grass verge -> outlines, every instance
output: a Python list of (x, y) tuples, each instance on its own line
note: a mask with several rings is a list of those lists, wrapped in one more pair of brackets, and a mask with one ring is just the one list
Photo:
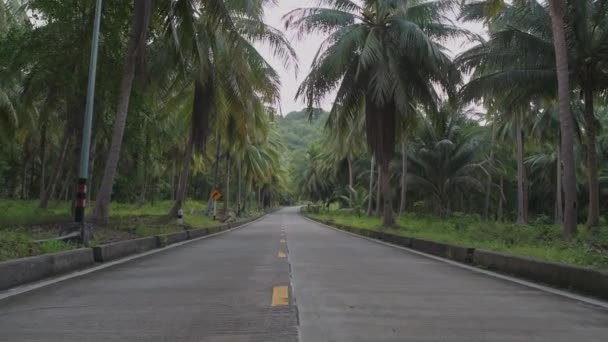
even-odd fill
[(578, 236), (571, 241), (565, 241), (562, 237), (562, 232), (559, 226), (546, 225), (538, 226), (521, 226), (498, 222), (485, 222), (475, 217), (458, 215), (443, 220), (431, 217), (420, 217), (413, 215), (406, 215), (398, 220), (398, 228), (392, 229), (383, 229), (380, 218), (375, 217), (357, 216), (351, 213), (337, 210), (333, 210), (316, 214), (304, 213), (309, 217), (324, 221), (331, 221), (338, 224), (384, 232), (405, 236), (470, 247), (495, 251), (522, 256), (532, 257), (544, 260), (600, 268), (608, 268), (608, 232), (605, 228), (599, 233), (595, 234), (589, 233), (582, 226)]
[[(48, 241), (36, 244), (35, 240), (42, 240), (57, 237), (65, 222), (71, 222), (71, 217), (69, 204), (65, 202), (52, 204), (47, 210), (37, 208), (38, 203), (34, 201), (1, 201), (0, 206), (0, 261), (45, 254), (79, 248), (79, 245), (55, 241)], [(188, 201), (184, 208), (184, 226), (178, 225), (176, 220), (167, 218), (166, 214), (173, 204), (170, 200), (144, 205), (113, 203), (108, 227), (94, 227), (94, 238), (91, 242), (92, 246), (129, 239), (165, 234), (183, 231), (185, 227), (204, 228), (220, 225), (220, 221), (215, 221), (203, 214), (207, 203), (196, 201)], [(262, 213), (253, 211), (245, 215), (238, 220), (244, 220)]]

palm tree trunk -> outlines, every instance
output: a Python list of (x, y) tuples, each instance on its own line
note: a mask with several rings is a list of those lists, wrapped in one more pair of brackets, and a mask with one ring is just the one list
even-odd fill
[(231, 154), (227, 153), (226, 158), (226, 191), (224, 204), (224, 208), (226, 215), (228, 212), (229, 207), (230, 191), (230, 155)]
[[(215, 190), (219, 190), (219, 169), (221, 150), (221, 144), (219, 140), (219, 133), (216, 132), (216, 146), (215, 165), (214, 178), (213, 183), (213, 187), (212, 192)], [(214, 198), (209, 197), (206, 212), (207, 215), (210, 215), (213, 210), (215, 202)]]
[(237, 203), (237, 217), (241, 217), (241, 209), (242, 201), (241, 203), (242, 189), (242, 162), (240, 158), (238, 160), (238, 176), (237, 174), (238, 180)]
[[(40, 166), (39, 189), (39, 198), (42, 198), (43, 194), (45, 190), (46, 172), (46, 162), (47, 140), (48, 116), (48, 114), (43, 114), (42, 122), (41, 127), (41, 133), (39, 150), (40, 156), (39, 155), (40, 161)], [(46, 111), (45, 109), (45, 113), (49, 113)]]
[(527, 216), (527, 193), (526, 189), (527, 185), (526, 178), (526, 173), (524, 161), (524, 140), (521, 119), (518, 119), (516, 135), (517, 155), (517, 172), (518, 194), (518, 204), (517, 219), (516, 223), (520, 225), (528, 225)]
[[(348, 186), (352, 189), (354, 189), (355, 185), (355, 179), (353, 175), (353, 161), (351, 157), (349, 156), (346, 160), (348, 163)], [(350, 194), (350, 198), (352, 201), (352, 194)]]
[(172, 165), (171, 174), (171, 200), (174, 201), (176, 197), (175, 195), (176, 193), (175, 184), (176, 186), (176, 170), (177, 158), (174, 157), (172, 161), (173, 161)]
[[(486, 189), (484, 209), (483, 217), (487, 221), (489, 220), (490, 212), (491, 189), (492, 185), (492, 175), (489, 173), (486, 185)], [(494, 163), (494, 147), (496, 135), (496, 125), (494, 122), (492, 125), (492, 132), (490, 150), (490, 154), (489, 158), (490, 166), (493, 167)]]
[(106, 165), (101, 185), (92, 217), (92, 221), (103, 225), (107, 224), (112, 191), (113, 186), (119, 159), (129, 105), (130, 97), (138, 61), (143, 55), (146, 43), (147, 32), (151, 14), (152, 4), (152, 0), (135, 0), (131, 36), (129, 41), (119, 93), (117, 112), (114, 125), (110, 150), (106, 161)]
[(54, 195), (56, 188), (58, 182), (62, 171), (64, 167), (65, 158), (67, 153), (69, 142), (68, 125), (66, 121), (64, 132), (64, 135), (62, 139), (60, 154), (54, 169), (54, 173), (49, 184), (42, 194), (40, 199), (39, 208), (43, 209), (47, 209), (49, 201)]
[(262, 189), (260, 186), (258, 189), (258, 207), (260, 210), (263, 209), (262, 198)]
[(384, 209), (383, 222), (383, 227), (394, 227), (395, 223), (393, 212), (391, 191), (390, 176), (390, 160), (384, 160), (381, 167), (382, 178), (381, 176), (382, 183), (378, 184), (382, 184)]
[(564, 214), (564, 235), (568, 239), (577, 233), (577, 210), (576, 187), (575, 161), (574, 150), (574, 123), (573, 118), (570, 112), (570, 97), (569, 74), (567, 51), (563, 16), (562, 11), (563, 1), (559, 0), (549, 0), (549, 4), (552, 23), (556, 61), (558, 84), (559, 110), (561, 139), (561, 149), (563, 166)]
[(373, 202), (373, 198), (372, 193), (373, 195), (374, 179), (374, 170), (375, 158), (372, 154), (370, 165), (369, 187), (368, 196), (368, 202), (367, 217), (372, 216), (373, 210), (372, 206)]
[(246, 213), (247, 213), (248, 203), (249, 205), (250, 200), (250, 196), (251, 190), (250, 192), (251, 186), (251, 181), (248, 177), (245, 181), (245, 194), (243, 204), (243, 212)]
[(148, 189), (149, 167), (149, 158), (148, 158), (150, 151), (149, 152), (150, 146), (150, 135), (146, 133), (145, 136), (145, 141), (144, 152), (142, 157), (143, 161), (140, 164), (140, 168), (143, 163), (143, 167), (140, 188), (140, 197), (139, 201), (140, 205), (145, 204), (147, 196)]
[(502, 176), (500, 179), (499, 185), (500, 183), (500, 193), (497, 211), (497, 221), (502, 222), (503, 220), (503, 205), (504, 201), (503, 197), (504, 187), (504, 179)]
[(557, 164), (556, 171), (556, 192), (555, 215), (555, 224), (559, 224), (559, 225), (563, 224), (563, 202), (562, 198), (563, 194), (562, 187), (562, 172), (561, 151), (558, 143), (557, 151), (556, 164)]
[(405, 211), (406, 207), (407, 180), (408, 161), (407, 158), (407, 147), (406, 142), (403, 142), (401, 147), (402, 159), (402, 166), (401, 189), (401, 196), (399, 213), (399, 217), (401, 217)]
[(486, 190), (484, 208), (483, 216), (486, 221), (489, 221), (490, 203), (491, 197), (492, 177), (491, 175), (488, 175), (486, 185)]
[(584, 116), (585, 120), (585, 130), (587, 153), (588, 187), (589, 196), (588, 211), (588, 215), (586, 225), (587, 229), (594, 229), (599, 227), (599, 190), (598, 167), (598, 160), (596, 142), (596, 133), (597, 121), (594, 112), (594, 99), (592, 85), (588, 84), (583, 88), (584, 92), (585, 112)]
[(188, 141), (184, 154), (182, 165), (182, 169), (180, 173), (176, 197), (174, 204), (168, 215), (170, 218), (177, 217), (178, 212), (182, 207), (185, 202), (188, 184), (191, 163), (192, 159), (193, 151), (193, 141), (191, 137)]
[(28, 179), (27, 181), (28, 172), (28, 168), (30, 161), (30, 151), (29, 147), (30, 141), (30, 135), (28, 135), (24, 142), (23, 149), (22, 163), (21, 180), (21, 199), (27, 199)]
[[(67, 174), (64, 180), (63, 184), (60, 189), (61, 193), (58, 198), (59, 200), (64, 199), (62, 200), (66, 201), (69, 199), (70, 191), (71, 184), (74, 183), (72, 177), (75, 168), (73, 167), (68, 167)], [(72, 210), (74, 208), (73, 204), (72, 206)]]
[(377, 217), (380, 217), (382, 213), (381, 212), (381, 202), (383, 186), (382, 181), (382, 170), (381, 166), (383, 165), (378, 165), (378, 169), (377, 171), (378, 173), (376, 187), (376, 210), (375, 212)]

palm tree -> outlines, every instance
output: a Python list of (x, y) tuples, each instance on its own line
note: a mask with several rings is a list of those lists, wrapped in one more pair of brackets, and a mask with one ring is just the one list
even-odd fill
[[(279, 83), (278, 74), (253, 46), (254, 42), (268, 43), (272, 48), (272, 52), (283, 60), (284, 64), (288, 67), (296, 62), (295, 53), (282, 33), (262, 22), (265, 0), (251, 2), (243, 0), (225, 4), (220, 25), (214, 16), (198, 16), (189, 2), (180, 1), (171, 10), (172, 15), (168, 20), (168, 35), (174, 46), (178, 58), (186, 73), (186, 77), (194, 80), (194, 92), (190, 139), (184, 160), (191, 160), (194, 150), (203, 151), (212, 126), (217, 131), (226, 125), (228, 118), (236, 113), (242, 117), (266, 108), (265, 104), (278, 102)], [(185, 189), (188, 184), (188, 162), (183, 167), (181, 180), (176, 201), (169, 214), (174, 217), (185, 199)], [(244, 140), (247, 134), (240, 134), (240, 139)], [(219, 138), (216, 143), (219, 149)]]
[(103, 225), (107, 224), (109, 213), (109, 207), (120, 154), (125, 127), (132, 87), (135, 77), (136, 70), (143, 62), (144, 55), (147, 42), (148, 28), (152, 12), (152, 0), (134, 0), (133, 20), (131, 30), (130, 39), (128, 43), (120, 86), (116, 116), (113, 129), (111, 146), (106, 160), (105, 169), (102, 182), (98, 193), (95, 207), (91, 219), (92, 221)]
[(28, 0), (4, 0), (0, 2), (0, 34), (6, 33), (8, 31), (13, 28), (25, 25), (31, 25), (27, 14), (27, 10)]
[[(7, 137), (10, 137), (19, 123), (19, 114), (16, 108), (20, 90), (20, 82), (18, 80), (23, 76), (18, 68), (8, 68), (1, 74), (0, 89), (0, 141), (6, 143)], [(24, 27), (30, 27), (30, 25), (25, 11), (26, 7), (21, 1), (13, 0), (0, 2), (0, 37), (3, 37), (9, 30)]]
[(297, 97), (306, 99), (310, 112), (329, 93), (335, 90), (337, 94), (330, 114), (332, 122), (346, 124), (348, 119), (364, 115), (368, 143), (380, 166), (384, 199), (384, 214), (383, 225), (387, 227), (394, 225), (389, 169), (396, 141), (396, 123), (401, 119), (406, 120), (413, 102), (431, 109), (436, 106), (438, 96), (433, 85), (439, 83), (446, 87), (454, 78), (449, 57), (444, 52), (444, 48), (437, 42), (462, 34), (463, 30), (452, 25), (443, 14), (453, 6), (448, 1), (402, 0), (376, 1), (370, 0), (359, 2), (347, 0), (325, 0), (320, 3), (328, 7), (300, 8), (285, 15), (287, 29), (293, 27), (300, 35), (315, 32), (330, 33), (315, 57), (312, 68), (297, 92)]
[(463, 112), (455, 110), (447, 104), (437, 113), (427, 113), (422, 123), (418, 137), (414, 143), (415, 147), (414, 151), (410, 157), (410, 164), (408, 176), (408, 184), (412, 189), (422, 194), (437, 214), (442, 217), (449, 215), (455, 205), (473, 192), (482, 192), (484, 188), (480, 178), (489, 174), (485, 167), (486, 160), (479, 160), (480, 150), (483, 146), (483, 141), (477, 131), (467, 132), (466, 127), (466, 120)]
[(463, 16), (464, 20), (478, 21), (485, 20), (492, 30), (490, 42), (481, 44), (466, 52), (459, 60), (464, 71), (475, 69), (477, 74), (482, 75), (465, 87), (464, 95), (481, 94), (488, 96), (500, 95), (504, 108), (509, 110), (516, 106), (528, 105), (534, 99), (558, 95), (559, 102), (561, 146), (563, 173), (564, 236), (570, 239), (577, 231), (576, 208), (576, 180), (574, 150), (574, 123), (570, 110), (570, 93), (568, 59), (563, 11), (564, 0), (549, 0), (549, 12), (537, 0), (519, 0), (510, 6), (502, 0), (473, 1), (464, 7)]
[(370, 158), (369, 182), (368, 199), (367, 216), (371, 217), (372, 215), (373, 195), (372, 195), (374, 187), (374, 180), (375, 160), (375, 156), (372, 154)]
[(587, 163), (588, 191), (589, 195), (588, 212), (586, 227), (591, 228), (599, 227), (599, 196), (597, 144), (596, 140), (598, 123), (595, 112), (595, 99), (597, 92), (606, 88), (605, 80), (607, 76), (606, 69), (606, 50), (608, 42), (605, 38), (608, 33), (608, 27), (606, 23), (608, 16), (604, 1), (583, 0), (585, 1), (569, 1), (569, 11), (566, 15), (566, 19), (572, 31), (568, 37), (568, 49), (570, 53), (570, 68), (574, 78), (581, 88), (582, 100), (585, 106), (584, 115)]
[[(350, 118), (345, 125), (334, 125), (328, 121), (325, 147), (328, 146), (328, 151), (331, 151), (330, 155), (334, 160), (337, 166), (345, 160), (348, 170), (348, 189), (354, 189), (355, 185), (354, 164), (355, 159), (361, 155), (365, 148), (364, 141), (360, 138), (365, 134), (364, 117), (362, 115), (355, 118)], [(349, 196), (354, 194), (352, 191), (348, 190)], [(338, 129), (330, 129), (335, 126)]]
[(298, 177), (296, 180), (300, 193), (314, 202), (322, 201), (327, 202), (332, 196), (334, 192), (334, 187), (331, 175), (331, 167), (327, 167), (327, 165), (333, 166), (333, 162), (324, 158), (321, 148), (318, 144), (314, 144), (308, 147), (304, 164), (299, 167)]

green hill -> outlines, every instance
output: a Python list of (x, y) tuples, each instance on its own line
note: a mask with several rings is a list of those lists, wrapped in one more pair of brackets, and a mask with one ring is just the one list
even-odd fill
[(314, 117), (310, 120), (306, 109), (298, 112), (292, 112), (283, 117), (277, 117), (278, 128), (289, 154), (292, 154), (306, 149), (309, 144), (321, 138), (326, 121), (328, 117), (328, 113), (320, 110), (314, 113)]

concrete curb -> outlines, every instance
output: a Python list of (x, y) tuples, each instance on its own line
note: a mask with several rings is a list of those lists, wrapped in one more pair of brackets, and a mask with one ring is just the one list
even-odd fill
[(158, 245), (156, 237), (145, 237), (136, 239), (128, 240), (97, 246), (93, 248), (96, 263), (97, 262), (106, 262), (114, 260), (134, 254), (140, 253), (154, 249), (158, 247)]
[(420, 239), (407, 237), (337, 224), (330, 221), (321, 221), (302, 214), (302, 216), (312, 221), (326, 225), (330, 227), (375, 240), (378, 240), (433, 256), (478, 268), (486, 269), (501, 273), (563, 289), (604, 300), (608, 300), (608, 271), (557, 263), (506, 254), (490, 251)]
[(56, 276), (83, 269), (94, 265), (94, 260), (93, 251), (90, 247), (63, 252), (12, 260), (0, 263), (0, 290), (4, 290), (27, 283), (41, 280), (52, 276)]
[[(155, 252), (203, 239), (247, 225), (252, 222), (262, 219), (267, 213), (259, 216), (238, 222), (209, 228), (185, 230), (181, 232), (122, 241), (89, 248), (84, 248), (68, 251), (5, 261), (0, 263), (0, 291), (10, 291), (19, 286), (27, 287), (29, 283), (44, 281), (50, 278), (63, 276), (69, 278), (66, 274), (75, 272), (86, 274), (86, 269), (93, 267), (97, 263), (101, 265), (119, 263), (123, 260)], [(12, 293), (4, 295), (0, 292), (0, 299), (26, 292), (46, 285), (34, 286), (30, 289), (17, 290)], [(47, 283), (53, 283), (52, 279)]]
[(183, 232), (179, 232), (159, 235), (155, 236), (156, 240), (156, 246), (159, 247), (163, 247), (174, 244), (180, 242), (185, 241), (189, 239), (189, 235), (187, 231), (185, 229)]

